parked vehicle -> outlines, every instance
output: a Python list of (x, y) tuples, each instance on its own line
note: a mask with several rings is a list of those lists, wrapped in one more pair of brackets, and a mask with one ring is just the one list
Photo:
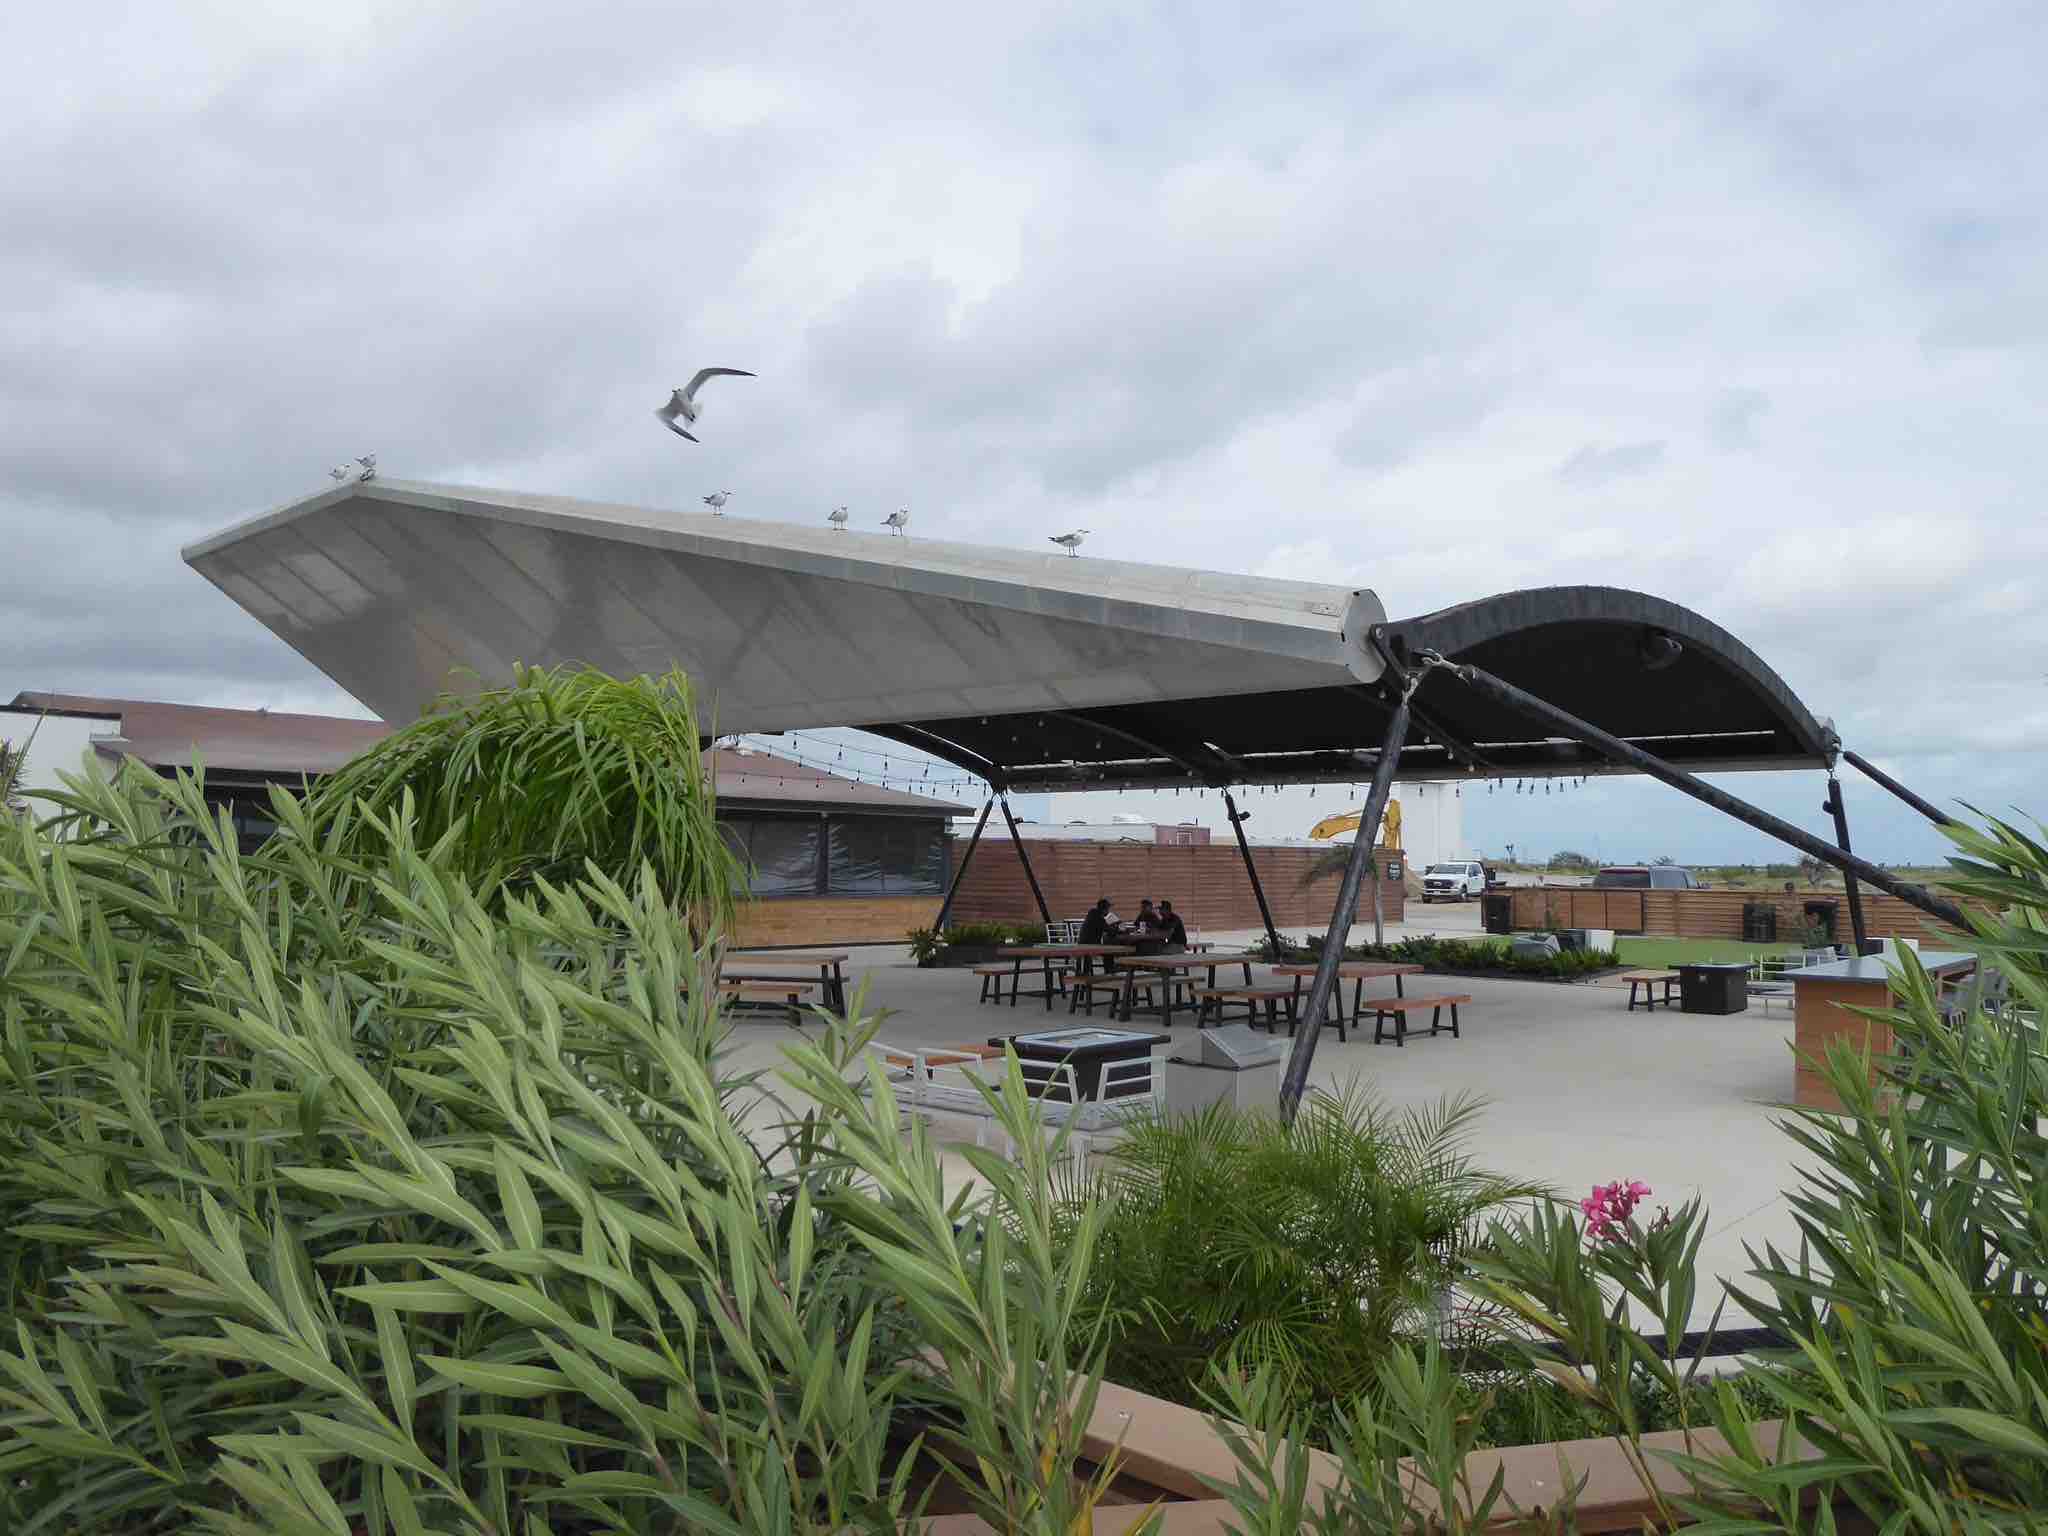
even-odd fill
[(1690, 870), (1676, 865), (1617, 866), (1599, 869), (1592, 882), (1593, 889), (1701, 889), (1701, 884)]
[(1424, 873), (1422, 899), (1425, 903), (1440, 900), (1466, 900), (1478, 897), (1486, 889), (1487, 877), (1483, 866), (1478, 861), (1457, 861), (1430, 865)]

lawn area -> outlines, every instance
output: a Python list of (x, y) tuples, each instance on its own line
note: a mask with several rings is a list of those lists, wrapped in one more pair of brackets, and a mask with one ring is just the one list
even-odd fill
[(1704, 961), (1748, 961), (1760, 956), (1799, 952), (1800, 945), (1783, 943), (1753, 944), (1736, 939), (1705, 939), (1666, 937), (1618, 936), (1614, 944), (1622, 963), (1635, 968), (1667, 968), (1678, 963)]
[[(1680, 963), (1703, 961), (1749, 961), (1765, 955), (1798, 953), (1802, 946), (1784, 943), (1752, 944), (1736, 939), (1705, 939), (1666, 937), (1617, 936), (1615, 946), (1622, 964), (1635, 968), (1667, 968)], [(1976, 952), (1974, 942), (1957, 940), (1927, 947), (1951, 948), (1966, 952)]]

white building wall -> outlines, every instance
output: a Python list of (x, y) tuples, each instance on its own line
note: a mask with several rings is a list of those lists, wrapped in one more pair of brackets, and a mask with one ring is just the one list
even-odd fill
[(1398, 796), (1403, 812), (1402, 839), (1407, 862), (1418, 871), (1433, 863), (1451, 861), (1471, 856), (1472, 850), (1466, 845), (1462, 823), (1462, 801), (1455, 783), (1412, 783), (1400, 785)]
[(39, 714), (35, 712), (0, 708), (0, 736), (14, 749), (28, 748), (20, 789), (24, 791), (59, 788), (59, 773), (78, 773), (93, 754), (94, 737), (119, 735), (119, 721)]

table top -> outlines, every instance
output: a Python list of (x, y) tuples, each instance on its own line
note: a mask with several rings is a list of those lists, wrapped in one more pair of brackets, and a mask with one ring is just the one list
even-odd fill
[(1679, 971), (1740, 971), (1746, 973), (1752, 968), (1747, 961), (1688, 961), (1676, 963), (1674, 968)]
[[(1785, 972), (1785, 978), (1795, 982), (1803, 980), (1883, 983), (1888, 981), (1892, 962), (1888, 955), (1858, 957)], [(1947, 976), (1974, 969), (1978, 959), (1974, 954), (1923, 949), (1918, 954), (1920, 965), (1930, 974)]]
[(1100, 956), (1122, 956), (1134, 953), (1133, 947), (1128, 945), (1045, 944), (1041, 945), (1007, 947), (999, 948), (997, 952), (1000, 957), (1054, 958)]
[(1173, 969), (1204, 967), (1213, 965), (1255, 962), (1260, 957), (1246, 953), (1212, 953), (1188, 953), (1134, 956), (1121, 960), (1120, 965), (1127, 968)]
[[(1342, 979), (1370, 979), (1422, 973), (1426, 968), (1418, 963), (1377, 962), (1373, 961), (1344, 961), (1339, 964), (1337, 974)], [(1314, 964), (1283, 964), (1272, 967), (1274, 974), (1288, 976), (1313, 976), (1319, 968)]]
[(829, 953), (774, 951), (728, 951), (727, 958), (742, 961), (749, 965), (794, 965), (813, 966), (844, 963), (850, 958), (849, 952)]

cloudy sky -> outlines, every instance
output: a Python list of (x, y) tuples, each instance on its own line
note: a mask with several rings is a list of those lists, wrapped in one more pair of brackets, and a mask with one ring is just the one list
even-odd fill
[[(12, 556), (0, 585), (0, 684), (340, 711), (350, 702), (177, 560), (180, 543), (320, 486), (335, 459), (374, 448), (390, 473), (685, 507), (730, 486), (733, 515), (812, 521), (843, 501), (863, 524), (907, 504), (915, 532), (1022, 546), (1085, 525), (1091, 553), (1371, 585), (1398, 616), (1511, 587), (1591, 580), (1638, 587), (1691, 604), (1744, 637), (1855, 745), (1934, 797), (2048, 808), (2048, 520), (2041, 515), (2048, 365), (2046, 12), (2036, 5), (1329, 5), (844, 6), (622, 4), (213, 6), (31, 7), (9, 20), (0, 187), (0, 521)], [(1763, 840), (1642, 783), (1468, 812), (1475, 844), (1761, 858)], [(658, 430), (648, 408), (702, 362), (757, 369), (710, 398), (718, 426), (696, 450)], [(1863, 847), (1885, 858), (1927, 857), (1939, 841), (1852, 783)], [(1817, 827), (1817, 779), (1737, 786)], [(1257, 804), (1260, 831), (1288, 832), (1328, 805), (1301, 792)]]

